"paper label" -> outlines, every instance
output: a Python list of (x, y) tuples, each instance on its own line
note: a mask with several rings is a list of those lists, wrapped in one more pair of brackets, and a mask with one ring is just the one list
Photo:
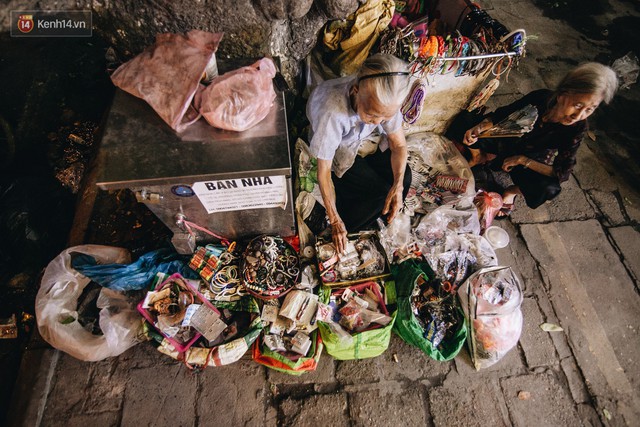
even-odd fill
[(264, 305), (262, 311), (261, 319), (265, 321), (271, 323), (276, 321), (278, 316), (278, 310), (279, 310), (277, 306), (269, 305)]
[(216, 366), (224, 365), (232, 363), (240, 359), (248, 350), (248, 346), (244, 338), (240, 338), (220, 346), (219, 345), (217, 353), (213, 358), (213, 360)]
[(227, 325), (223, 322), (218, 313), (212, 310), (208, 307), (204, 305), (200, 305), (192, 314), (190, 319), (189, 324), (205, 337), (209, 341), (213, 341), (226, 329)]
[(192, 189), (209, 214), (213, 213), (253, 209), (273, 208), (278, 207), (284, 209), (287, 203), (287, 189), (285, 176), (269, 176), (267, 177), (252, 177), (213, 181), (197, 182), (193, 184)]
[(194, 314), (200, 309), (201, 305), (199, 304), (191, 304), (187, 307), (184, 318), (182, 322), (182, 327), (187, 327), (191, 325), (191, 320)]

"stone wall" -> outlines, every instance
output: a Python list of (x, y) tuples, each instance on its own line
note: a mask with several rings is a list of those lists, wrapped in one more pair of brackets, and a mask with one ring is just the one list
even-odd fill
[[(256, 57), (267, 55), (280, 56), (282, 63), (282, 71), (290, 82), (297, 73), (300, 62), (315, 45), (319, 31), (328, 20), (344, 18), (358, 8), (358, 0), (158, 0), (151, 2), (134, 2), (118, 0), (75, 1), (71, 0), (43, 1), (26, 1), (10, 0), (4, 10), (92, 10), (93, 26), (95, 32), (115, 48), (122, 60), (129, 59), (152, 43), (157, 33), (174, 32), (184, 32), (194, 29), (225, 33), (217, 55), (221, 58)], [(10, 19), (8, 13), (0, 17), (0, 32), (9, 31)]]

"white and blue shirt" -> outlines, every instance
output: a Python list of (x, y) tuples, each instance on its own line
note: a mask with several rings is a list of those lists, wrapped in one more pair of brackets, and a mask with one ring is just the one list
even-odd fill
[[(399, 110), (392, 119), (377, 125), (364, 123), (351, 106), (349, 94), (350, 88), (356, 83), (355, 75), (324, 81), (313, 90), (307, 104), (307, 116), (311, 124), (310, 139), (310, 151), (317, 159), (332, 160), (332, 171), (340, 178), (353, 164), (359, 148), (363, 141), (370, 139), (376, 139), (376, 135), (389, 135), (400, 129), (402, 125), (402, 116)], [(381, 152), (388, 148), (388, 143), (384, 137), (380, 145)]]

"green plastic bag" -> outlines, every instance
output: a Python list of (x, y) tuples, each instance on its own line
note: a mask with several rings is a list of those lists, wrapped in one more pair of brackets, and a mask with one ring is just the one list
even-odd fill
[[(318, 326), (322, 339), (328, 354), (339, 360), (365, 359), (379, 356), (388, 348), (394, 323), (396, 319), (397, 311), (390, 315), (392, 319), (386, 326), (375, 329), (367, 330), (358, 333), (352, 334), (353, 339), (349, 342), (343, 342), (339, 338), (330, 328), (326, 323), (318, 321)], [(332, 292), (332, 288), (325, 286), (321, 286), (319, 293), (320, 301), (324, 303), (328, 303)], [(350, 288), (357, 288), (361, 287), (367, 283), (363, 284), (351, 286)], [(342, 289), (334, 289), (333, 293)]]
[[(426, 262), (421, 262), (411, 259), (400, 264), (392, 266), (392, 273), (396, 280), (396, 287), (398, 308), (396, 321), (394, 325), (394, 330), (405, 342), (418, 348), (435, 360), (442, 361), (447, 361), (452, 359), (457, 355), (464, 345), (467, 334), (467, 329), (464, 321), (460, 321), (459, 328), (454, 335), (447, 340), (442, 342), (439, 348), (434, 347), (431, 342), (424, 337), (424, 330), (418, 322), (411, 306), (411, 297), (420, 275), (426, 280), (433, 277), (434, 273)], [(465, 319), (463, 314), (459, 307), (461, 319)]]

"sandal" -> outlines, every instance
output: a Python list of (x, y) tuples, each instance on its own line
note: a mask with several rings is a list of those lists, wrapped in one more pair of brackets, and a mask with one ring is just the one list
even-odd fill
[(504, 219), (510, 216), (514, 209), (514, 203), (507, 203), (502, 206), (496, 215), (495, 219)]

